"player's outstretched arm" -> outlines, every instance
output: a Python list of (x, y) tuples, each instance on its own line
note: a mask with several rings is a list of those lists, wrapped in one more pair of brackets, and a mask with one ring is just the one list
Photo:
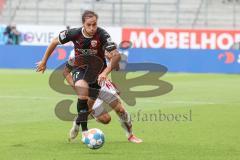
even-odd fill
[(101, 84), (101, 82), (105, 80), (106, 79), (108, 74), (113, 70), (117, 68), (121, 59), (120, 53), (116, 50), (118, 49), (115, 49), (108, 54), (111, 54), (111, 58), (109, 64), (104, 70), (98, 77), (98, 83)]
[(109, 53), (111, 56), (109, 64), (105, 69), (103, 72), (104, 73), (107, 75), (113, 70), (118, 68), (120, 60), (121, 60), (121, 58), (120, 54), (116, 48), (115, 50), (114, 50)]
[[(109, 62), (110, 62), (110, 61), (112, 57), (112, 56), (109, 52), (105, 52), (105, 59), (106, 57)], [(115, 69), (117, 71), (121, 70), (120, 69), (120, 67), (119, 63), (118, 63)]]
[(53, 52), (57, 45), (59, 44), (58, 37), (57, 37), (53, 39), (47, 49), (41, 61), (37, 62), (37, 67), (36, 71), (39, 72), (45, 73), (44, 72), (46, 69), (46, 65), (48, 60), (50, 56)]

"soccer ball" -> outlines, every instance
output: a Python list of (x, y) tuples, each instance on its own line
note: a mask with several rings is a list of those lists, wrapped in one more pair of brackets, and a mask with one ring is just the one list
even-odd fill
[(105, 141), (104, 133), (99, 129), (95, 128), (89, 130), (83, 135), (82, 140), (82, 142), (87, 145), (90, 149), (98, 149), (102, 147)]

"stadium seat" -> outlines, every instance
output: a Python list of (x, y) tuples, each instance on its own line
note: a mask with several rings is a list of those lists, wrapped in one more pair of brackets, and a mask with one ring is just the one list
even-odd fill
[[(237, 16), (240, 6), (232, 4), (240, 1), (236, 0), (222, 0), (210, 1), (194, 0), (196, 1), (188, 0), (143, 0), (138, 0), (134, 1), (128, 0), (102, 0), (98, 1), (86, 0), (59, 0), (57, 4), (53, 1), (45, 0), (23, 0), (25, 1), (16, 0), (6, 1), (4, 6), (4, 0), (0, 0), (0, 7), (4, 7), (0, 17), (0, 21), (5, 24), (13, 23), (42, 24), (48, 24), (52, 25), (59, 24), (75, 26), (81, 24), (81, 15), (85, 9), (95, 10), (101, 18), (99, 20), (100, 25), (109, 26), (107, 25), (116, 26), (143, 26), (166, 27), (174, 28), (175, 27), (193, 28), (212, 27), (219, 27), (226, 28), (224, 27), (236, 28), (240, 26), (239, 16)], [(225, 10), (222, 10), (223, 6)]]

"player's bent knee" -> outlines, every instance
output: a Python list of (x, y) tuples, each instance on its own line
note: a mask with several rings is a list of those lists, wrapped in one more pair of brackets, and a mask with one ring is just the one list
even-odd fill
[(111, 116), (108, 114), (105, 114), (101, 115), (101, 116), (97, 118), (99, 122), (103, 123), (104, 124), (109, 124), (111, 120)]
[(87, 85), (86, 81), (82, 80), (78, 80), (75, 84), (75, 88), (79, 99), (84, 99), (88, 98), (88, 93), (89, 95), (88, 90), (88, 83)]

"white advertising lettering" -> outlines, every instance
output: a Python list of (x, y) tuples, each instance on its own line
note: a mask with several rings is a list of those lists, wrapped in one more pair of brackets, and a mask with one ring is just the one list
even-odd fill
[(139, 29), (139, 28), (135, 30), (131, 28), (132, 29), (123, 28), (123, 34), (122, 40), (129, 41), (133, 42), (133, 47), (138, 48), (163, 48), (172, 49), (176, 48), (183, 49), (230, 49), (233, 44), (240, 42), (240, 31), (232, 30), (197, 30), (191, 29), (193, 30), (183, 29), (143, 29)]

